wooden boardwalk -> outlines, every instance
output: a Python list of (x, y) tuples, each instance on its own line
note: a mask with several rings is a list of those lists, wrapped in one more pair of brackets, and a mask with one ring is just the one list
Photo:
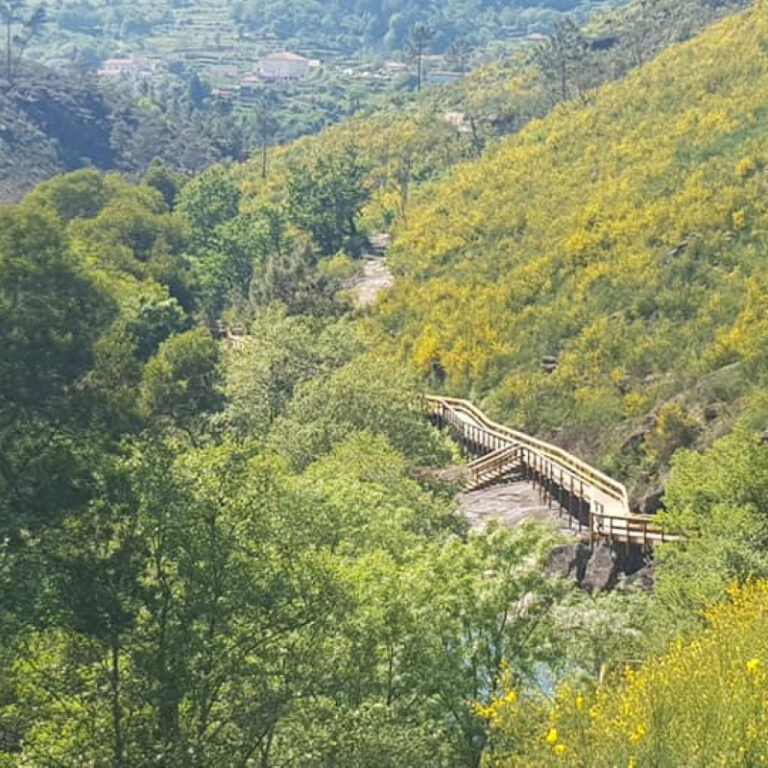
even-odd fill
[(538, 488), (549, 505), (567, 513), (578, 528), (587, 532), (592, 541), (620, 542), (645, 546), (677, 540), (676, 536), (665, 533), (652, 516), (633, 514), (630, 509), (627, 491), (624, 485), (558, 447), (494, 422), (469, 402), (450, 397), (427, 396), (430, 417), (438, 424), (449, 427), (456, 438), (478, 457), (469, 467), (471, 473), (470, 488), (480, 488), (495, 482), (515, 477), (527, 480)]

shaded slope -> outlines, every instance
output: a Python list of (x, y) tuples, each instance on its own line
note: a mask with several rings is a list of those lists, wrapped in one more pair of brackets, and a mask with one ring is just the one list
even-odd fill
[(141, 172), (156, 156), (175, 167), (187, 170), (199, 170), (222, 157), (222, 151), (192, 122), (172, 125), (163, 115), (143, 109), (127, 94), (106, 89), (91, 75), (75, 68), (56, 71), (28, 64), (20, 71), (13, 87), (0, 90), (0, 202), (15, 201), (36, 184), (55, 174), (89, 166), (104, 170), (116, 169), (131, 172)]

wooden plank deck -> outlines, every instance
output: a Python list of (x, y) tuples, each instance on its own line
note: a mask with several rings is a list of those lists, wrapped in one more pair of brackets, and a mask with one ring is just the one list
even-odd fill
[(673, 541), (679, 538), (664, 531), (652, 516), (635, 514), (631, 512), (626, 486), (558, 447), (492, 421), (468, 401), (440, 396), (427, 396), (428, 409), (433, 417), (453, 430), (456, 437), (482, 457), (469, 465), (476, 488), (482, 483), (495, 481), (505, 475), (520, 474), (539, 488), (551, 505), (556, 505), (577, 517), (579, 527), (585, 526), (592, 540), (649, 545)]

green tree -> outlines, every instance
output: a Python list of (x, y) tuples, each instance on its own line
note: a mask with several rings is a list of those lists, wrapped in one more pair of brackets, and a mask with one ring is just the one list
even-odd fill
[(419, 407), (423, 395), (421, 383), (410, 371), (400, 369), (381, 358), (368, 354), (358, 357), (326, 378), (314, 379), (297, 388), (296, 395), (275, 427), (271, 439), (276, 449), (291, 459), (296, 466), (303, 467), (325, 454), (352, 432), (364, 430), (386, 436), (390, 443), (412, 463), (435, 464), (449, 456), (438, 435), (426, 422)]
[(220, 389), (219, 348), (207, 329), (199, 328), (172, 336), (160, 344), (158, 351), (148, 362), (144, 368), (141, 386), (140, 406), (147, 417), (172, 424), (192, 434), (205, 416), (220, 410), (223, 404)]
[(467, 71), (469, 67), (473, 51), (471, 43), (465, 38), (459, 38), (450, 45), (447, 54), (448, 61), (455, 67), (457, 71), (463, 73)]
[(87, 168), (53, 178), (38, 185), (25, 199), (32, 204), (45, 206), (51, 209), (66, 223), (77, 218), (95, 218), (120, 189), (124, 189), (127, 185), (115, 175), (106, 175), (92, 168)]
[(268, 149), (276, 134), (278, 127), (278, 121), (276, 115), (276, 103), (272, 92), (264, 90), (259, 94), (255, 104), (252, 119), (253, 130), (258, 140), (261, 153), (261, 178), (266, 180), (268, 173)]
[[(271, 766), (278, 733), (296, 701), (317, 695), (332, 673), (324, 661), (327, 637), (332, 634), (347, 603), (344, 584), (326, 557), (313, 549), (326, 535), (316, 521), (316, 498), (297, 496), (280, 467), (227, 445), (179, 455), (158, 441), (132, 448), (112, 480), (101, 485), (99, 506), (53, 547), (65, 563), (60, 593), (73, 618), (61, 626), (29, 632), (15, 649), (22, 654), (13, 679), (18, 698), (27, 713), (23, 759), (30, 764), (73, 764), (84, 761), (123, 768), (157, 763), (174, 768), (245, 765), (255, 755), (260, 765)], [(90, 595), (85, 585), (98, 573), (99, 585)]]
[(289, 217), (300, 227), (311, 234), (322, 255), (331, 257), (347, 244), (354, 251), (359, 247), (357, 222), (360, 211), (369, 196), (366, 179), (367, 168), (354, 144), (348, 143), (333, 151), (305, 158), (289, 167), (288, 188)]
[(180, 194), (178, 208), (178, 212), (190, 225), (195, 243), (203, 245), (219, 225), (237, 216), (240, 199), (240, 191), (228, 172), (220, 166), (214, 166), (185, 185)]
[(768, 574), (768, 560), (765, 553), (768, 540), (768, 449), (760, 440), (758, 435), (739, 426), (733, 433), (719, 440), (704, 454), (686, 450), (679, 451), (673, 459), (671, 475), (666, 485), (664, 521), (669, 528), (682, 534), (685, 540), (661, 549), (658, 556), (657, 605), (665, 611), (658, 611), (657, 638), (661, 644), (683, 628), (692, 629), (700, 627), (702, 610), (723, 598), (729, 585), (753, 577), (765, 578)]
[(142, 177), (142, 183), (158, 190), (162, 195), (169, 209), (173, 212), (180, 191), (188, 180), (180, 173), (173, 170), (163, 163), (159, 158), (155, 158), (150, 164)]
[(85, 456), (78, 441), (88, 434), (95, 404), (84, 388), (85, 377), (94, 364), (94, 346), (117, 312), (114, 306), (69, 251), (59, 222), (51, 213), (30, 204), (0, 209), (0, 341), (3, 351), (0, 361), (0, 495), (6, 534), (30, 525), (44, 524), (81, 495), (79, 473), (86, 470), (78, 455)]
[(198, 247), (191, 258), (198, 296), (206, 319), (212, 325), (228, 307), (237, 312), (247, 311), (250, 304), (259, 303), (263, 288), (267, 283), (268, 265), (272, 262), (281, 260), (283, 254), (291, 252), (292, 239), (287, 232), (287, 222), (282, 211), (276, 205), (264, 204), (251, 214), (236, 216), (221, 223), (207, 236), (205, 244)]
[(281, 415), (291, 400), (298, 384), (324, 375), (346, 363), (361, 350), (360, 342), (355, 336), (352, 324), (346, 319), (330, 322), (310, 316), (288, 315), (284, 306), (274, 304), (260, 311), (250, 326), (250, 332), (238, 350), (228, 357), (226, 368), (227, 423), (234, 427), (241, 436), (266, 436), (275, 420)]
[(544, 43), (540, 45), (535, 54), (535, 60), (548, 83), (556, 101), (565, 101), (581, 93), (580, 83), (588, 49), (586, 39), (578, 26), (569, 19), (558, 23), (553, 32)]
[(422, 22), (418, 22), (411, 27), (406, 40), (406, 52), (409, 58), (416, 63), (417, 69), (417, 90), (421, 91), (423, 76), (423, 58), (428, 50), (430, 44), (434, 37), (434, 30), (427, 24)]
[[(5, 77), (8, 82), (12, 83), (24, 52), (30, 41), (39, 34), (46, 20), (45, 4), (37, 5), (26, 13), (27, 7), (27, 0), (6, 0), (0, 3), (0, 21), (5, 26), (6, 38)], [(13, 44), (18, 48), (17, 60), (15, 66), (13, 62)], [(13, 32), (14, 27), (19, 30), (14, 36)]]
[(126, 321), (126, 330), (136, 347), (136, 352), (140, 360), (146, 361), (156, 353), (160, 345), (172, 336), (180, 334), (189, 329), (190, 319), (184, 312), (182, 308), (174, 298), (162, 299), (157, 299), (153, 297), (141, 297), (135, 315)]

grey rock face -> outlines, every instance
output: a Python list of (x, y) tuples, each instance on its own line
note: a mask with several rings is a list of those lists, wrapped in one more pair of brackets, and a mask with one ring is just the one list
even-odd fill
[(620, 569), (612, 549), (608, 544), (602, 543), (596, 545), (587, 563), (584, 576), (580, 585), (585, 589), (603, 591), (610, 590), (616, 585)]
[(584, 577), (587, 564), (590, 558), (591, 552), (589, 545), (584, 542), (559, 546), (550, 553), (547, 565), (546, 572), (551, 575), (573, 580), (580, 584)]

